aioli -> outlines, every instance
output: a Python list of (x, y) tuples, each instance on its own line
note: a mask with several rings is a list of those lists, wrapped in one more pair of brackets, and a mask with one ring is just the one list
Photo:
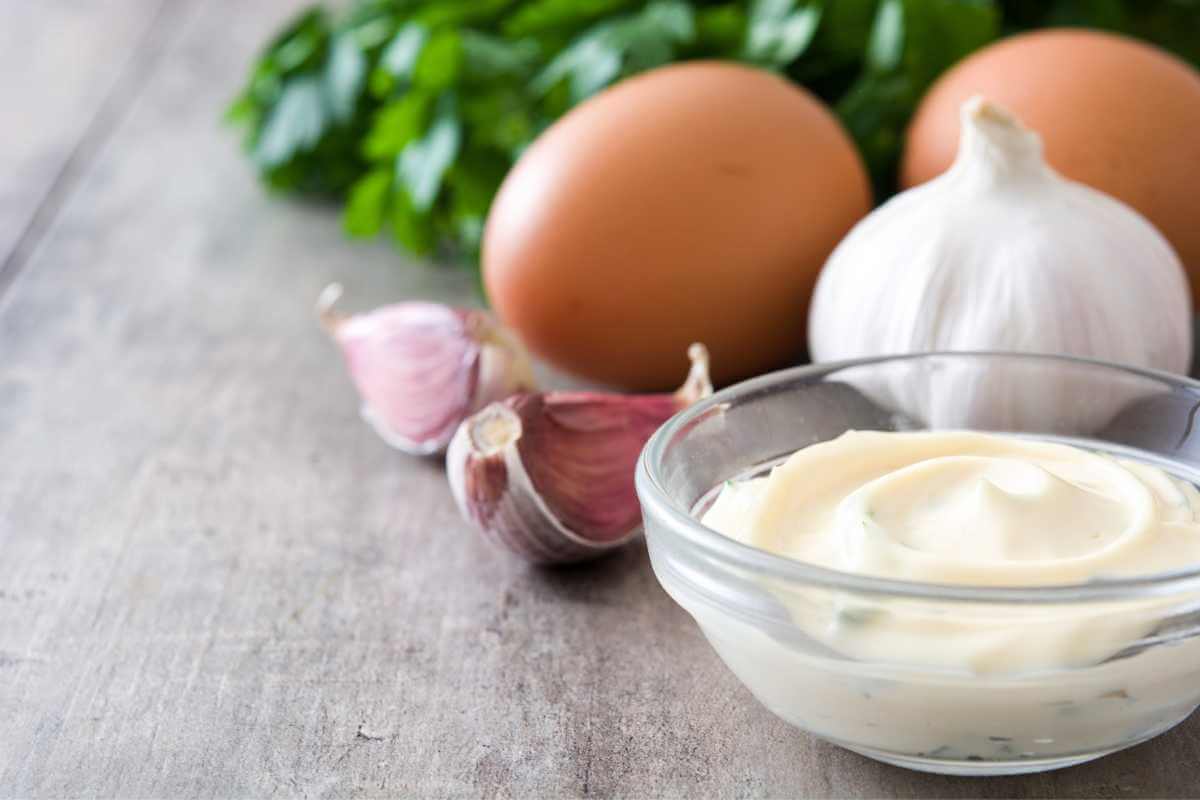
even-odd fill
[[(726, 485), (701, 521), (738, 541), (805, 562), (846, 572), (922, 582), (984, 586), (1031, 586), (1081, 583), (1095, 578), (1154, 574), (1200, 562), (1200, 491), (1154, 467), (1060, 444), (969, 432), (853, 432), (800, 450), (765, 477)], [(1098, 663), (1142, 636), (1154, 625), (1156, 601), (1146, 601), (1145, 613), (1110, 614), (1104, 606), (1046, 608), (1037, 618), (1013, 625), (1014, 609), (982, 607), (954, 615), (910, 601), (842, 600), (844, 609), (793, 594), (778, 598), (792, 609), (795, 621), (817, 639), (850, 656), (963, 669), (976, 673), (1060, 668)]]
[[(796, 725), (868, 755), (940, 771), (935, 762), (956, 762), (948, 771), (993, 771), (974, 762), (1028, 763), (1031, 770), (1085, 760), (1148, 738), (1183, 720), (1200, 702), (1200, 637), (1189, 634), (1200, 596), (1136, 596), (1111, 602), (1011, 604), (953, 602), (874, 595), (760, 579), (760, 606), (780, 605), (796, 630), (726, 614), (668, 574), (662, 585), (694, 616), (723, 660), (769, 709)], [(890, 578), (958, 584), (1026, 586), (1083, 582), (1095, 577), (1150, 574), (1200, 563), (1200, 491), (1157, 468), (1060, 444), (987, 434), (849, 432), (837, 439), (800, 450), (765, 478), (727, 483), (702, 519), (704, 524), (750, 545), (828, 568)]]

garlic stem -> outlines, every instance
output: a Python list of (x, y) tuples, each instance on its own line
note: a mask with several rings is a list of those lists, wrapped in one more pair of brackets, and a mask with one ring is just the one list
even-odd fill
[(465, 425), (471, 444), (480, 455), (491, 456), (518, 440), (522, 433), (522, 425), (519, 417), (510, 407), (498, 402), (490, 405), (467, 420)]
[(960, 113), (961, 139), (955, 161), (948, 173), (969, 181), (976, 182), (983, 188), (1007, 181), (1033, 177), (1042, 178), (1052, 171), (1043, 158), (1043, 149), (1040, 136), (1020, 123), (1018, 119), (1005, 109), (977, 94), (962, 105)]
[(325, 330), (332, 335), (338, 326), (344, 321), (344, 317), (335, 311), (334, 307), (343, 295), (343, 288), (340, 283), (334, 282), (327, 285), (320, 293), (316, 302), (315, 307), (318, 319)]

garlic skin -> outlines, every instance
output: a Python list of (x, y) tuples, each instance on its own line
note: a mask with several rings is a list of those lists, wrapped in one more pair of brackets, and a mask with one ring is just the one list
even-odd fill
[(407, 302), (385, 306), (364, 314), (344, 318), (333, 311), (343, 287), (333, 283), (320, 294), (316, 310), (324, 328), (340, 346), (350, 375), (362, 399), (361, 415), (389, 445), (407, 453), (423, 455), (442, 453), (461, 421), (488, 403), (535, 387), (529, 356), (515, 338), (484, 310), (454, 308), (431, 302)]
[[(808, 340), (814, 362), (878, 355), (936, 351), (1012, 351), (1071, 355), (1183, 373), (1190, 367), (1192, 343), (1191, 302), (1185, 272), (1168, 242), (1146, 219), (1117, 199), (1058, 175), (1043, 159), (1041, 139), (1003, 109), (977, 96), (962, 106), (960, 148), (953, 166), (938, 178), (894, 197), (859, 223), (833, 252), (818, 279), (809, 317)], [(1078, 397), (1068, 385), (1045, 387), (1040, 395), (1007, 384), (1002, 374), (947, 374), (924, 386), (893, 387), (892, 395), (912, 414), (939, 426), (1027, 424), (1039, 415), (1058, 414), (1070, 403), (1078, 427), (1095, 428), (1116, 412), (1125, 395)]]
[(517, 395), (491, 405), (462, 423), (447, 450), (447, 471), (453, 495), (463, 516), (488, 538), (535, 564), (567, 563), (596, 557), (629, 541), (640, 529), (641, 514), (634, 487), (634, 470), (639, 453), (654, 431), (675, 413), (712, 392), (706, 348), (695, 343), (688, 349), (692, 367), (685, 384), (675, 394), (625, 395), (588, 392), (556, 392)]

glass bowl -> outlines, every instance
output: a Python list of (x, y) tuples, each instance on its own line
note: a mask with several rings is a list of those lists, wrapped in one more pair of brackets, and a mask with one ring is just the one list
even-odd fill
[[(932, 353), (817, 365), (777, 372), (730, 387), (678, 414), (651, 438), (639, 459), (636, 480), (653, 571), (666, 592), (692, 615), (721, 659), (768, 710), (806, 731), (878, 760), (923, 771), (977, 775), (1031, 772), (1073, 765), (1144, 741), (1183, 721), (1200, 702), (1200, 565), (1184, 564), (1169, 574), (1030, 588), (924, 584), (850, 574), (810, 565), (742, 544), (705, 527), (697, 520), (725, 481), (762, 474), (799, 448), (836, 437), (848, 430), (981, 430), (1061, 441), (1155, 464), (1179, 478), (1200, 484), (1200, 383), (1178, 376), (1065, 357), (992, 353)], [(947, 664), (938, 654), (949, 636), (977, 636), (997, 652), (1054, 654), (1056, 642), (1084, 641), (1091, 661), (982, 672)], [(908, 659), (893, 657), (884, 641), (848, 652), (837, 633), (862, 625), (857, 640), (869, 643), (874, 614), (887, 614), (924, 638), (901, 649)]]

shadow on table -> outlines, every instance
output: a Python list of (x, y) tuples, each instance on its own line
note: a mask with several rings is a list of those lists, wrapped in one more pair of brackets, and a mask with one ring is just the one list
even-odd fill
[(519, 580), (536, 593), (549, 596), (562, 603), (625, 608), (631, 620), (635, 616), (644, 621), (655, 620), (660, 624), (673, 627), (683, 624), (691, 625), (691, 619), (660, 586), (653, 573), (644, 541), (639, 537), (624, 547), (591, 562), (550, 567), (528, 566)]

